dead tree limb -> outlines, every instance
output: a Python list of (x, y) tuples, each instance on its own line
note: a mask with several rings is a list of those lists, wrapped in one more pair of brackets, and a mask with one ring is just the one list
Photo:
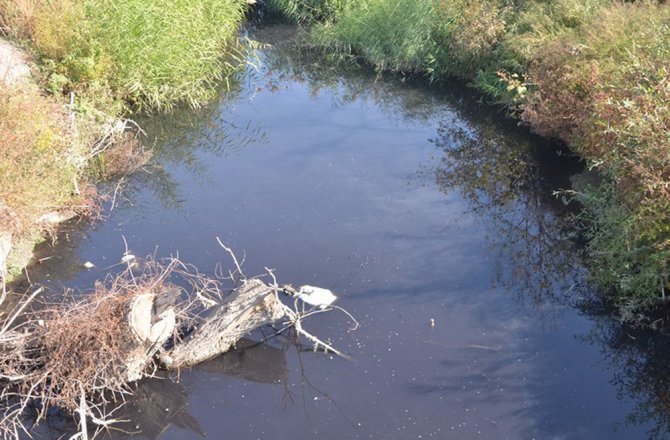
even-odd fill
[(285, 313), (283, 307), (274, 290), (258, 279), (251, 279), (246, 281), (219, 304), (213, 312), (206, 317), (203, 324), (171, 350), (165, 359), (167, 366), (171, 368), (189, 367), (213, 358), (229, 350), (238, 340), (252, 331), (265, 325), (271, 324), (284, 317)]

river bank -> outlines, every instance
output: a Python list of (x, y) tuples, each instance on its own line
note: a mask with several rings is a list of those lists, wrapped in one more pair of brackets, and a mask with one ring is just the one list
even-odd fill
[(214, 0), (189, 4), (152, 4), (131, 0), (113, 4), (91, 0), (47, 2), (2, 0), (0, 4), (0, 31), (8, 40), (2, 40), (2, 80), (0, 84), (0, 254), (3, 281), (17, 275), (31, 258), (33, 245), (53, 235), (54, 228), (62, 221), (77, 216), (96, 217), (101, 197), (96, 192), (96, 183), (108, 178), (120, 178), (145, 163), (149, 154), (128, 131), (137, 131), (129, 118), (138, 112), (158, 114), (180, 106), (198, 107), (215, 97), (222, 82), (228, 82), (243, 56), (237, 33), (248, 6), (246, 0)]
[(75, 115), (66, 103), (42, 94), (31, 71), (31, 55), (0, 38), (0, 74), (0, 149), (3, 153), (0, 159), (0, 277), (3, 281), (15, 277), (31, 259), (33, 246), (55, 230), (59, 223), (72, 217), (92, 214), (96, 210), (95, 191), (83, 174), (83, 170), (88, 160), (88, 145), (92, 145), (96, 138), (101, 138), (105, 126)]

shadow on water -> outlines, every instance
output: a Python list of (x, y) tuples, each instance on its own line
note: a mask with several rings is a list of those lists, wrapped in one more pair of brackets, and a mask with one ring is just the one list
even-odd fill
[(670, 334), (667, 330), (655, 331), (631, 327), (612, 319), (609, 309), (601, 307), (596, 304), (584, 304), (582, 308), (594, 321), (594, 325), (590, 332), (581, 337), (584, 342), (599, 347), (612, 378), (612, 382), (620, 399), (636, 401), (635, 406), (626, 419), (619, 424), (621, 428), (628, 426), (643, 426), (650, 439), (659, 439), (670, 438), (670, 372), (668, 368), (670, 364)]
[(578, 160), (566, 155), (559, 145), (538, 144), (537, 140), (519, 130), (508, 132), (493, 122), (474, 120), (468, 128), (460, 127), (452, 121), (442, 122), (433, 143), (443, 152), (440, 164), (427, 172), (434, 174), (437, 185), (444, 192), (458, 191), (471, 203), (472, 209), (486, 224), (491, 251), (495, 256), (495, 283), (501, 283), (507, 291), (518, 293), (519, 298), (529, 300), (539, 307), (547, 303), (574, 304), (587, 290), (583, 271), (577, 270), (579, 256), (574, 240), (573, 207), (565, 204), (557, 197), (557, 192), (570, 188), (569, 176), (582, 172), (582, 167)]
[[(179, 428), (190, 437), (202, 437), (206, 435), (198, 420), (197, 414), (190, 414), (188, 406), (189, 400), (188, 389), (174, 377), (165, 376), (149, 379), (144, 379), (138, 383), (129, 397), (118, 396), (126, 402), (114, 409), (113, 418), (119, 421), (106, 433), (108, 438), (124, 438), (138, 435), (149, 440), (159, 439), (172, 425)], [(268, 344), (245, 338), (239, 341), (234, 349), (222, 356), (202, 364), (195, 369), (199, 371), (223, 375), (257, 383), (281, 386), (288, 381), (289, 372), (285, 349), (275, 347)], [(69, 415), (56, 411), (47, 420), (48, 432), (40, 432), (40, 438), (59, 438), (68, 437), (78, 432), (77, 426)], [(90, 431), (94, 433), (97, 427), (90, 425)]]
[[(167, 380), (144, 380), (119, 417), (130, 420), (123, 428), (127, 433), (141, 431), (146, 438), (157, 438), (174, 426), (191, 438), (202, 434), (217, 397), (205, 379), (225, 375), (271, 388), (262, 391), (276, 397), (274, 402), (254, 401), (266, 411), (281, 405), (283, 411), (272, 419), (254, 421), (260, 429), (274, 429), (281, 417), (294, 424), (303, 420), (285, 410), (294, 400), (303, 405), (305, 413), (322, 399), (337, 408), (336, 415), (322, 419), (325, 438), (405, 438), (385, 424), (398, 414), (389, 411), (427, 395), (426, 417), (393, 422), (441, 427), (441, 416), (451, 424), (459, 411), (490, 411), (497, 416), (481, 414), (490, 439), (509, 431), (524, 438), (580, 438), (590, 434), (589, 419), (574, 427), (569, 423), (580, 416), (579, 402), (565, 410), (569, 398), (588, 399), (587, 395), (562, 394), (564, 370), (573, 369), (572, 350), (600, 349), (600, 356), (589, 357), (603, 367), (629, 417), (622, 421), (622, 438), (626, 438), (625, 426), (661, 439), (670, 433), (670, 376), (668, 372), (668, 336), (627, 328), (602, 311), (587, 284), (571, 222), (575, 206), (561, 202), (554, 191), (570, 188), (570, 176), (582, 172), (580, 163), (559, 145), (539, 140), (475, 99), (459, 85), (430, 90), (421, 79), (373, 75), (359, 66), (322, 63), (318, 55), (296, 50), (290, 39), (296, 31), (283, 27), (250, 30), (256, 40), (274, 45), (258, 54), (259, 70), (248, 69), (232, 92), (223, 95), (220, 101), (197, 111), (179, 110), (168, 117), (141, 121), (155, 150), (155, 164), (127, 180), (120, 207), (122, 218), (154, 215), (155, 210), (180, 212), (190, 196), (182, 193), (185, 176), (201, 184), (217, 177), (219, 162), (248, 153), (260, 145), (280, 149), (269, 140), (273, 124), (249, 110), (257, 119), (231, 117), (239, 106), (268, 94), (278, 95), (299, 84), (314, 99), (326, 99), (337, 109), (356, 103), (373, 107), (393, 121), (374, 133), (389, 132), (385, 141), (391, 143), (398, 127), (435, 126), (430, 141), (432, 151), (414, 170), (400, 167), (394, 157), (380, 162), (416, 191), (407, 197), (397, 188), (381, 205), (400, 199), (399, 207), (411, 211), (426, 204), (437, 211), (465, 200), (466, 210), (456, 216), (429, 222), (424, 230), (403, 229), (403, 213), (384, 212), (387, 228), (374, 218), (369, 235), (388, 245), (379, 253), (350, 254), (335, 276), (352, 280), (345, 298), (357, 302), (369, 328), (379, 328), (365, 349), (365, 337), (353, 343), (349, 335), (340, 336), (340, 343), (350, 343), (365, 366), (353, 368), (325, 366), (316, 360), (287, 355), (286, 344), (258, 344), (244, 340), (236, 350), (184, 374), (180, 384)], [(80, 248), (94, 232), (82, 223), (72, 223), (61, 230), (57, 245), (42, 245), (29, 272), (33, 281), (86, 285), (105, 273), (104, 267), (83, 273)], [(333, 146), (343, 146), (368, 129), (360, 113), (345, 125), (328, 120), (329, 143), (309, 151), (285, 150), (299, 163), (287, 167), (309, 168), (299, 161), (332, 153)], [(476, 241), (483, 237), (451, 237), (472, 232), (485, 234), (485, 259), (475, 259), (475, 267), (487, 263), (491, 269), (468, 271), (448, 266), (452, 252), (470, 255), (447, 240)], [(455, 310), (479, 320), (440, 334), (441, 322), (433, 330), (421, 319), (444, 310)], [(371, 420), (372, 428), (349, 423), (349, 417), (368, 408), (355, 397), (360, 390), (383, 396), (369, 405), (381, 413)], [(575, 309), (589, 320), (577, 330), (564, 329), (565, 340), (581, 339), (579, 347), (552, 347), (565, 341), (551, 335)], [(397, 393), (383, 394), (378, 364), (397, 371), (411, 370)], [(403, 252), (411, 262), (420, 261), (404, 279), (387, 270), (375, 272), (381, 258), (401, 267)], [(527, 335), (542, 333), (531, 326), (546, 326), (548, 334), (527, 347), (508, 333)], [(254, 407), (216, 401), (243, 422)], [(53, 438), (70, 430), (69, 421), (54, 416)], [(453, 279), (489, 277), (484, 283), (470, 280), (454, 287), (445, 272), (454, 271)], [(312, 371), (332, 395), (317, 390), (305, 376)], [(528, 372), (519, 368), (520, 359), (535, 359), (538, 369)], [(231, 226), (242, 228), (266, 218), (265, 213)], [(587, 379), (602, 379), (603, 373), (583, 365)], [(230, 182), (231, 192), (246, 190), (253, 182)], [(300, 370), (302, 388), (288, 385), (296, 369)], [(517, 300), (509, 304), (493, 297), (502, 290)], [(357, 230), (367, 219), (345, 220), (345, 226)], [(503, 429), (503, 425), (533, 419), (530, 426)], [(312, 120), (294, 120), (297, 130), (307, 131)], [(596, 438), (607, 438), (611, 425), (592, 432)], [(370, 185), (387, 183), (371, 170)], [(467, 320), (442, 311), (445, 322)], [(392, 332), (404, 345), (378, 346), (391, 341)], [(280, 220), (287, 215), (271, 206), (270, 212)], [(287, 266), (301, 266), (292, 259), (279, 260)], [(337, 184), (345, 185), (348, 175), (337, 176)], [(362, 248), (379, 243), (366, 237)], [(433, 214), (420, 212), (410, 223)], [(483, 290), (489, 297), (479, 299), (473, 294)], [(546, 356), (543, 343), (557, 352)], [(311, 429), (303, 438), (320, 435)], [(401, 350), (403, 359), (390, 356)], [(296, 236), (311, 232), (303, 227)], [(348, 245), (356, 247), (356, 234)], [(290, 229), (291, 220), (281, 224)]]

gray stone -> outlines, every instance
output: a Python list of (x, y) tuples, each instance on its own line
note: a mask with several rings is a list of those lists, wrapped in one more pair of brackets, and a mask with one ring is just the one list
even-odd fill
[(2, 231), (4, 232), (0, 232), (0, 278), (5, 278), (7, 267), (7, 260), (11, 250), (12, 244), (12, 237), (11, 233)]
[(28, 55), (23, 51), (17, 48), (7, 41), (0, 38), (0, 81), (4, 81), (7, 85), (14, 85), (22, 81), (26, 81), (30, 75), (30, 68), (28, 62)]

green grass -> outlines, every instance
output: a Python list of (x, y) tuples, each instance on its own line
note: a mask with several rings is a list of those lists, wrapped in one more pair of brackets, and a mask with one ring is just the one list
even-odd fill
[(216, 86), (233, 68), (231, 61), (225, 57), (238, 55), (236, 44), (239, 27), (244, 15), (245, 2), (238, 0), (165, 0), (159, 1), (133, 0), (114, 1), (86, 0), (86, 13), (91, 19), (94, 52), (99, 53), (96, 59), (113, 67), (108, 71), (109, 85), (137, 108), (165, 108), (177, 103), (186, 103), (195, 107), (211, 99), (216, 93)]
[(47, 88), (54, 92), (73, 92), (92, 101), (95, 107), (120, 111), (153, 110), (164, 110), (183, 103), (197, 107), (216, 95), (215, 85), (228, 77), (240, 57), (237, 43), (239, 27), (243, 20), (247, 6), (245, 0), (155, 0), (121, 0), (112, 2), (100, 0), (66, 0), (50, 1), (28, 0), (0, 0), (0, 21), (5, 29), (17, 38), (27, 41), (37, 54), (45, 71)]
[[(425, 61), (429, 55), (430, 46), (426, 44), (431, 38), (431, 18), (432, 8), (429, 1), (403, 0), (388, 1), (384, 0), (371, 0), (364, 2), (354, 2), (341, 10), (337, 20), (333, 23), (329, 23), (315, 29), (314, 36), (316, 43), (343, 54), (353, 53), (379, 68), (389, 70), (411, 70)], [(399, 21), (398, 16), (404, 17)]]
[(354, 3), (354, 0), (270, 0), (264, 3), (266, 8), (271, 15), (282, 15), (286, 18), (294, 22), (311, 22), (319, 20), (327, 20), (332, 19), (340, 14), (349, 4)]

